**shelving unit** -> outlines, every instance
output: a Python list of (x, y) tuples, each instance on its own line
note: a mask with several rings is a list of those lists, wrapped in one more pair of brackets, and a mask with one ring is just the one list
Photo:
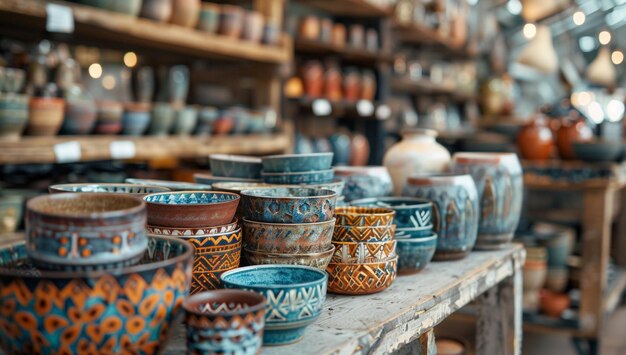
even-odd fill
[(458, 43), (453, 41), (448, 37), (443, 36), (438, 32), (418, 23), (404, 24), (393, 22), (393, 31), (398, 41), (405, 44), (420, 45), (436, 45), (448, 54), (456, 56), (470, 58), (474, 57), (477, 54), (464, 48), (464, 43)]
[(294, 50), (298, 53), (313, 55), (330, 55), (335, 56), (344, 61), (369, 64), (375, 64), (381, 62), (391, 62), (392, 58), (391, 54), (378, 51), (375, 52), (362, 49), (356, 49), (348, 47), (339, 47), (333, 44), (316, 41), (301, 39), (296, 39), (294, 42)]
[(297, 0), (295, 1), (324, 11), (337, 16), (354, 17), (389, 17), (392, 13), (392, 9), (380, 6), (367, 0), (338, 0), (334, 1), (324, 0)]

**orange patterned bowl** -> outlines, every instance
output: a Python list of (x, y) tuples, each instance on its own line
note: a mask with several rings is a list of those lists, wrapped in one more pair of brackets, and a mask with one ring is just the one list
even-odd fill
[(335, 249), (332, 259), (332, 263), (346, 263), (350, 264), (379, 262), (386, 261), (396, 256), (396, 239), (384, 242), (371, 242), (367, 243), (345, 242), (333, 242)]
[(395, 214), (394, 210), (390, 208), (346, 206), (344, 207), (337, 207), (335, 211), (336, 225), (349, 226), (388, 226), (392, 225)]
[(389, 241), (394, 239), (396, 227), (395, 225), (387, 226), (372, 226), (374, 227), (364, 226), (365, 227), (335, 225), (332, 238), (333, 242), (354, 242), (358, 243), (381, 242)]
[(396, 277), (397, 269), (397, 257), (383, 262), (358, 264), (334, 263), (329, 264), (326, 270), (329, 276), (328, 283), (328, 291), (332, 293), (352, 295), (362, 295), (380, 292), (386, 289), (392, 284)]

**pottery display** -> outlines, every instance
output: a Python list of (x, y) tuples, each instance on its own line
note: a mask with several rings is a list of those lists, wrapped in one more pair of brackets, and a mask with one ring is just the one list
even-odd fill
[(100, 101), (96, 103), (97, 111), (97, 118), (93, 133), (100, 134), (118, 134), (123, 129), (122, 124), (123, 106), (120, 102), (114, 101)]
[(269, 265), (273, 264), (292, 265), (299, 265), (317, 268), (318, 270), (324, 271), (330, 262), (334, 252), (335, 252), (335, 247), (331, 245), (321, 252), (300, 254), (288, 253), (266, 252), (257, 250), (245, 249), (244, 253), (250, 265)]
[(304, 88), (305, 95), (311, 98), (317, 98), (322, 96), (324, 88), (324, 70), (322, 64), (318, 61), (307, 61), (301, 69), (302, 73), (301, 75)]
[(182, 191), (178, 192), (170, 192), (151, 194), (143, 197), (147, 204), (148, 218), (148, 224), (157, 226), (172, 227), (178, 227), (183, 226), (188, 228), (195, 227), (203, 227), (223, 225), (232, 221), (240, 199), (239, 195), (233, 193), (209, 191)]
[(323, 81), (324, 83), (324, 95), (328, 100), (333, 101), (339, 101), (343, 98), (342, 87), (342, 75), (339, 69), (335, 63), (331, 65), (327, 65), (327, 67)]
[(55, 136), (59, 131), (63, 122), (64, 114), (65, 100), (58, 98), (44, 98), (34, 97), (30, 99), (29, 106), (29, 114), (26, 129), (26, 134), (37, 136)]
[(172, 12), (172, 0), (143, 0), (140, 16), (146, 18), (156, 21), (161, 22), (169, 22)]
[(218, 30), (219, 34), (232, 38), (239, 38), (242, 32), (244, 24), (244, 11), (242, 7), (231, 5), (221, 5), (220, 12), (220, 18)]
[(336, 225), (353, 226), (392, 226), (394, 219), (395, 211), (389, 208), (373, 207), (343, 207), (335, 209)]
[(149, 194), (171, 191), (168, 188), (159, 186), (139, 185), (124, 183), (102, 183), (98, 184), (90, 183), (76, 183), (74, 184), (56, 184), (48, 187), (48, 191), (51, 193), (78, 192), (83, 193), (111, 193), (126, 194), (138, 196), (143, 196)]
[(151, 116), (150, 109), (150, 105), (145, 103), (127, 103), (122, 117), (122, 134), (127, 135), (140, 136), (146, 131), (150, 123)]
[(355, 102), (359, 100), (361, 96), (361, 77), (358, 71), (353, 68), (348, 68), (343, 76), (343, 97), (345, 101), (351, 102)]
[(0, 140), (5, 139), (18, 139), (22, 134), (27, 124), (29, 113), (28, 109), (29, 103), (29, 97), (25, 95), (20, 95), (9, 93), (6, 94), (0, 93)]
[(357, 295), (362, 295), (380, 292), (386, 289), (392, 284), (396, 277), (397, 271), (397, 256), (391, 259), (383, 262), (357, 264), (351, 263), (330, 263), (327, 269), (328, 277), (328, 291), (336, 294)]
[(76, 270), (95, 270), (118, 266), (129, 266), (141, 259), (147, 247), (147, 240), (145, 231), (146, 217), (146, 206), (144, 202), (134, 197), (125, 195), (89, 193), (82, 194), (64, 193), (39, 196), (28, 200), (26, 207), (26, 251), (34, 263), (49, 269)]
[[(239, 220), (235, 217), (233, 221), (227, 224), (219, 226), (191, 228), (180, 227), (167, 227), (146, 225), (146, 231), (150, 234), (165, 236), (178, 237), (205, 236), (223, 235), (234, 231), (239, 228)], [(230, 237), (222, 237), (220, 241), (215, 244), (219, 245), (232, 244)]]
[(429, 200), (409, 197), (379, 197), (375, 198), (363, 199), (351, 201), (350, 204), (354, 206), (365, 206), (389, 208), (395, 211), (393, 222), (399, 229), (410, 228), (418, 228), (432, 226), (432, 214), (433, 204)]
[(342, 225), (336, 225), (333, 234), (332, 242), (354, 242), (359, 243), (380, 242), (389, 241), (394, 238), (396, 226), (395, 225), (387, 226), (364, 226)]
[(384, 261), (396, 257), (396, 240), (386, 240), (388, 241), (374, 242), (351, 242), (333, 241), (332, 245), (335, 247), (335, 251), (332, 257), (332, 262), (335, 263), (358, 263), (356, 264), (379, 262)]
[(197, 122), (197, 110), (195, 106), (186, 106), (176, 111), (174, 115), (173, 127), (172, 128), (172, 133), (176, 135), (188, 135), (192, 133), (196, 126)]
[(201, 0), (172, 0), (172, 13), (169, 22), (173, 24), (179, 25), (185, 27), (196, 27), (197, 22), (198, 22), (201, 4)]
[(478, 191), (480, 211), (478, 234), (476, 249), (498, 249), (511, 242), (520, 219), (524, 192), (522, 167), (516, 154), (512, 153), (457, 153), (453, 156), (452, 171), (461, 174), (470, 174), (474, 180)]
[(370, 147), (369, 142), (365, 136), (359, 133), (352, 135), (349, 151), (350, 152), (349, 159), (349, 165), (357, 167), (360, 166), (364, 166), (368, 163), (370, 154)]
[(524, 159), (537, 160), (545, 160), (551, 157), (553, 152), (554, 146), (553, 134), (551, 130), (548, 126), (543, 116), (538, 115), (525, 125), (523, 127), (518, 133), (517, 138), (517, 144), (520, 154)]
[(361, 88), (360, 99), (362, 100), (373, 101), (376, 95), (377, 87), (376, 77), (373, 71), (369, 70), (364, 70), (361, 79)]
[(296, 342), (303, 337), (305, 328), (319, 317), (326, 298), (328, 276), (325, 272), (312, 267), (291, 265), (259, 265), (240, 268), (222, 274), (221, 279), (225, 288), (245, 289), (257, 292), (263, 295), (268, 303), (266, 310), (266, 322), (263, 340), (263, 345), (278, 345)]
[(63, 134), (80, 135), (89, 134), (93, 129), (96, 123), (97, 113), (94, 101), (85, 99), (81, 100), (67, 100), (65, 110), (63, 122), (60, 133)]
[(262, 162), (263, 172), (269, 173), (309, 172), (314, 171), (327, 170), (331, 168), (333, 157), (333, 153), (313, 153), (311, 154), (300, 154), (272, 155), (263, 157)]
[(560, 157), (563, 159), (576, 159), (573, 149), (572, 144), (579, 141), (588, 141), (593, 139), (593, 132), (584, 120), (580, 119), (575, 121), (563, 120), (562, 124), (557, 133), (556, 138), (556, 142)]
[(198, 24), (198, 28), (203, 31), (210, 33), (216, 33), (219, 25), (220, 13), (220, 5), (218, 4), (203, 2), (201, 6), (200, 16)]
[(437, 249), (434, 260), (455, 260), (460, 259), (468, 255), (476, 242), (480, 215), (478, 194), (475, 183), (470, 175), (464, 174), (455, 174), (435, 173), (433, 174), (418, 174), (410, 176), (403, 191), (404, 195), (431, 200), (433, 204), (433, 214), (432, 218), (435, 232), (438, 236)]
[(267, 302), (261, 294), (254, 292), (242, 290), (216, 290), (197, 294), (186, 299), (182, 304), (185, 314), (184, 323), (186, 327), (187, 351), (190, 355), (203, 354), (255, 354), (261, 352), (263, 330), (265, 325), (266, 306)]
[(572, 146), (575, 157), (581, 160), (589, 162), (609, 162), (618, 161), (622, 155), (622, 141), (595, 140), (591, 140), (589, 141), (572, 142)]
[(397, 245), (396, 249), (398, 257), (398, 274), (403, 275), (415, 273), (420, 271), (425, 268), (434, 256), (437, 245), (437, 234), (431, 234), (430, 236), (412, 239), (396, 237)]
[(345, 47), (347, 34), (346, 36), (346, 29), (344, 25), (340, 23), (336, 23), (333, 25), (332, 32), (332, 43), (335, 47), (341, 48)]
[(173, 123), (174, 117), (174, 111), (169, 103), (160, 103), (158, 102), (153, 105), (150, 124), (148, 130), (148, 134), (153, 135), (164, 135), (168, 134)]
[[(163, 350), (183, 300), (187, 296), (193, 252), (190, 244), (178, 239), (152, 236), (148, 241), (148, 247), (141, 264), (120, 268), (116, 272), (104, 271), (49, 271), (35, 268), (29, 262), (24, 241), (3, 242), (0, 249), (0, 304), (13, 305), (0, 314), (0, 323), (8, 326), (0, 328), (0, 348), (7, 354), (53, 353), (63, 348), (69, 353), (79, 353), (87, 349), (109, 353), (139, 352), (146, 353), (156, 353)], [(24, 325), (25, 318), (32, 322), (43, 326), (34, 328)]]
[(267, 189), (245, 190), (241, 191), (242, 202), (246, 219), (262, 222), (277, 223), (310, 223), (327, 221), (333, 219), (337, 194), (331, 190), (304, 188), (278, 188), (276, 189)]
[(144, 179), (129, 178), (125, 179), (126, 183), (137, 185), (147, 185), (154, 186), (163, 187), (167, 188), (172, 191), (206, 190), (210, 190), (213, 188), (209, 185), (192, 183), (187, 182), (175, 181), (162, 180), (154, 179)]
[(427, 237), (432, 235), (433, 230), (434, 226), (431, 222), (431, 224), (421, 227), (413, 228), (396, 228), (395, 235), (396, 238), (404, 238), (413, 239)]
[(327, 250), (331, 243), (335, 223), (334, 219), (322, 222), (312, 223), (294, 223), (290, 224), (282, 223), (265, 223), (243, 219), (244, 243), (244, 248), (250, 250), (272, 253), (295, 254), (320, 253)]
[(346, 166), (334, 167), (335, 177), (345, 180), (344, 194), (348, 202), (355, 200), (366, 198), (372, 198), (388, 196), (392, 193), (393, 189), (392, 179), (386, 167), (382, 166), (368, 166), (364, 167)]
[(309, 172), (278, 173), (271, 173), (261, 172), (261, 176), (264, 182), (271, 184), (287, 184), (291, 185), (304, 184), (320, 184), (332, 181), (334, 177), (334, 171), (331, 169), (325, 170)]
[(298, 35), (299, 38), (315, 41), (320, 40), (321, 26), (320, 19), (314, 15), (307, 15), (300, 19)]
[(402, 140), (388, 149), (383, 158), (383, 165), (387, 168), (393, 179), (394, 195), (401, 196), (404, 188), (410, 175), (416, 173), (435, 173), (445, 171), (449, 166), (451, 159), (449, 152), (443, 146), (436, 142), (437, 132), (433, 130), (419, 129), (404, 131)]
[(559, 318), (564, 311), (570, 306), (570, 299), (567, 295), (554, 292), (546, 290), (543, 290), (540, 298), (541, 310), (547, 315), (554, 318)]
[(527, 311), (538, 311), (540, 304), (539, 292), (546, 282), (547, 273), (546, 252), (545, 248), (539, 247), (526, 247), (527, 253), (527, 258), (523, 267), (523, 309)]
[(214, 175), (219, 176), (250, 179), (259, 179), (262, 166), (260, 158), (248, 156), (231, 155), (221, 154), (211, 154), (209, 157), (210, 161), (211, 171)]
[(259, 43), (262, 39), (264, 26), (264, 18), (262, 14), (258, 12), (254, 11), (247, 11), (245, 14), (244, 25), (243, 23), (242, 39), (255, 43)]

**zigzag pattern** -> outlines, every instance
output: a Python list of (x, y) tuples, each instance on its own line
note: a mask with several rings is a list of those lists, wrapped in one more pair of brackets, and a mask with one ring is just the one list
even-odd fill
[(330, 264), (327, 269), (329, 275), (328, 288), (331, 292), (343, 294), (368, 294), (382, 291), (390, 286), (395, 279), (397, 270), (397, 257), (389, 261), (375, 264)]
[[(283, 289), (275, 290), (270, 289), (263, 292), (268, 304), (268, 312), (266, 316), (266, 323), (283, 323), (288, 320), (293, 321), (305, 320), (319, 314), (326, 297), (326, 284), (324, 283), (309, 287), (300, 287), (287, 290)], [(294, 320), (292, 311), (300, 308), (300, 312)]]
[(427, 210), (424, 210), (420, 211), (416, 211), (415, 215), (411, 217), (411, 220), (412, 224), (415, 228), (424, 227), (430, 224), (431, 222), (431, 218), (432, 214), (431, 211)]
[(181, 193), (172, 192), (168, 193), (162, 193), (149, 195), (144, 198), (146, 202), (165, 204), (186, 204), (184, 205), (193, 204), (210, 204), (231, 201), (239, 197), (235, 194), (225, 193), (208, 193), (204, 192), (188, 193)]
[(191, 293), (194, 294), (203, 291), (215, 289), (220, 287), (221, 283), (218, 276), (223, 272), (237, 268), (240, 264), (241, 250), (241, 240), (237, 244), (233, 245), (221, 246), (206, 248), (196, 248), (192, 276), (192, 280)]
[(332, 244), (336, 247), (332, 260), (335, 263), (368, 263), (385, 261), (396, 256), (396, 240), (392, 240), (387, 242), (365, 243), (347, 243), (336, 242)]
[(390, 226), (362, 227), (357, 227), (335, 226), (333, 234), (333, 242), (382, 242), (391, 240), (394, 238), (396, 226), (392, 225)]
[(337, 225), (352, 226), (388, 226), (393, 224), (393, 219), (395, 214), (394, 210), (387, 208), (351, 206), (352, 207), (338, 207), (335, 212), (336, 222)]
[(183, 237), (200, 236), (204, 236), (222, 234), (229, 233), (233, 231), (238, 228), (237, 220), (234, 222), (227, 225), (215, 227), (201, 228), (174, 228), (154, 226), (147, 226), (146, 229), (149, 234), (153, 234), (160, 235), (177, 237), (181, 236)]
[(233, 247), (242, 242), (242, 236), (241, 229), (238, 230), (229, 234), (214, 236), (197, 237), (183, 238), (189, 242), (198, 250), (202, 250), (206, 251), (211, 250), (219, 251), (222, 250), (226, 250)]

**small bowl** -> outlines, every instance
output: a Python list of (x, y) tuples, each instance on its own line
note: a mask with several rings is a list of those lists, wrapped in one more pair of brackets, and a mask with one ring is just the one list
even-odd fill
[(147, 225), (146, 229), (149, 234), (166, 236), (179, 237), (206, 236), (221, 234), (231, 232), (238, 228), (239, 222), (236, 217), (231, 223), (220, 226), (201, 228), (180, 228), (164, 227)]
[(622, 146), (621, 142), (597, 140), (598, 141), (580, 142), (573, 142), (572, 145), (573, 150), (576, 157), (581, 160), (591, 162), (610, 162), (618, 160), (622, 154)]
[(264, 182), (272, 184), (319, 184), (331, 182), (334, 176), (334, 171), (330, 168), (329, 170), (325, 170), (310, 172), (279, 173), (270, 173), (262, 172), (261, 176)]
[(243, 219), (243, 228), (245, 237), (244, 244), (244, 248), (257, 251), (271, 253), (301, 254), (306, 253), (318, 253), (328, 249), (331, 244), (335, 222), (334, 218), (328, 221), (313, 223), (265, 223), (252, 221)]
[(348, 226), (392, 226), (395, 214), (394, 210), (389, 208), (375, 207), (340, 207), (335, 210), (336, 222), (337, 225)]
[(358, 243), (381, 242), (389, 241), (394, 239), (396, 225), (386, 226), (351, 226), (335, 225), (335, 227), (332, 238), (333, 242), (354, 242)]
[(332, 219), (334, 214), (337, 195), (334, 191), (330, 190), (303, 188), (279, 188), (275, 189), (267, 189), (245, 190), (241, 191), (242, 201), (246, 219), (259, 222), (280, 223), (311, 223), (328, 221)]
[(260, 179), (260, 174), (262, 166), (261, 162), (261, 158), (246, 156), (219, 154), (213, 154), (209, 156), (211, 171), (215, 176), (217, 176), (252, 179)]
[(427, 237), (431, 235), (433, 230), (433, 224), (424, 227), (414, 228), (396, 228), (395, 235), (395, 239), (411, 239)]
[(197, 190), (206, 191), (212, 189), (211, 185), (191, 183), (187, 182), (173, 181), (153, 179), (144, 179), (128, 178), (124, 180), (126, 183), (138, 185), (148, 185), (168, 188), (169, 190), (174, 191), (186, 191)]
[(117, 194), (85, 193), (81, 194), (64, 193), (39, 196), (31, 199), (27, 204), (26, 225), (27, 251), (30, 258), (37, 264), (46, 268), (64, 270), (93, 270), (131, 265), (141, 259), (148, 243), (145, 232), (146, 216), (146, 203), (132, 196)]
[(398, 274), (412, 274), (420, 271), (426, 267), (433, 257), (437, 246), (437, 235), (433, 233), (429, 237), (414, 239), (397, 239), (398, 269)]
[(262, 158), (263, 171), (266, 173), (277, 173), (300, 172), (304, 172), (319, 171), (331, 169), (333, 153), (312, 153), (310, 154), (298, 154), (276, 155), (267, 156)]
[(397, 257), (383, 262), (358, 264), (348, 263), (330, 263), (326, 270), (328, 274), (328, 291), (336, 294), (357, 295), (362, 295), (380, 292), (386, 289), (392, 284), (396, 277), (397, 269)]
[(396, 256), (396, 240), (390, 240), (385, 242), (369, 242), (365, 243), (353, 242), (335, 242), (331, 243), (335, 246), (335, 252), (332, 259), (332, 263), (369, 263), (385, 261)]
[(194, 175), (194, 179), (196, 183), (206, 184), (210, 185), (214, 185), (215, 183), (228, 182), (251, 183), (262, 183), (262, 180), (258, 179), (249, 179), (229, 177), (219, 176), (215, 176), (212, 174), (198, 173)]
[(335, 246), (331, 245), (324, 250), (324, 251), (317, 253), (294, 254), (290, 253), (277, 253), (258, 251), (259, 250), (244, 249), (244, 254), (251, 265), (276, 264), (299, 265), (313, 267), (324, 271), (330, 262), (335, 250)]
[(225, 288), (245, 289), (261, 293), (268, 301), (266, 317), (266, 325), (263, 337), (263, 345), (279, 345), (297, 342), (303, 337), (305, 328), (319, 317), (326, 298), (326, 286), (329, 278), (326, 272), (311, 267), (295, 265), (259, 265), (240, 268), (222, 274), (221, 279)]
[(153, 225), (167, 227), (181, 227), (192, 228), (218, 226), (226, 224), (232, 221), (240, 199), (239, 195), (233, 193), (209, 191), (180, 191), (178, 192), (169, 192), (153, 194), (145, 196), (144, 199), (147, 203), (148, 219), (148, 224)]
[(192, 354), (197, 353), (226, 354), (226, 353), (251, 354), (259, 353), (262, 345), (262, 335), (265, 324), (265, 309), (267, 302), (261, 294), (252, 291), (236, 290), (217, 290), (200, 293), (185, 299), (182, 306), (185, 311), (185, 318), (184, 323), (186, 327), (187, 351)]
[(138, 196), (144, 196), (150, 194), (170, 191), (170, 189), (165, 187), (157, 186), (141, 185), (125, 183), (77, 183), (75, 184), (58, 184), (49, 186), (48, 189), (50, 193), (64, 193), (68, 192), (87, 193), (113, 193), (126, 194)]
[(430, 226), (432, 222), (432, 202), (428, 200), (410, 197), (379, 197), (377, 198), (361, 199), (350, 202), (350, 205), (357, 206), (366, 206), (390, 208), (395, 211), (394, 222), (399, 229), (404, 228), (417, 228)]

